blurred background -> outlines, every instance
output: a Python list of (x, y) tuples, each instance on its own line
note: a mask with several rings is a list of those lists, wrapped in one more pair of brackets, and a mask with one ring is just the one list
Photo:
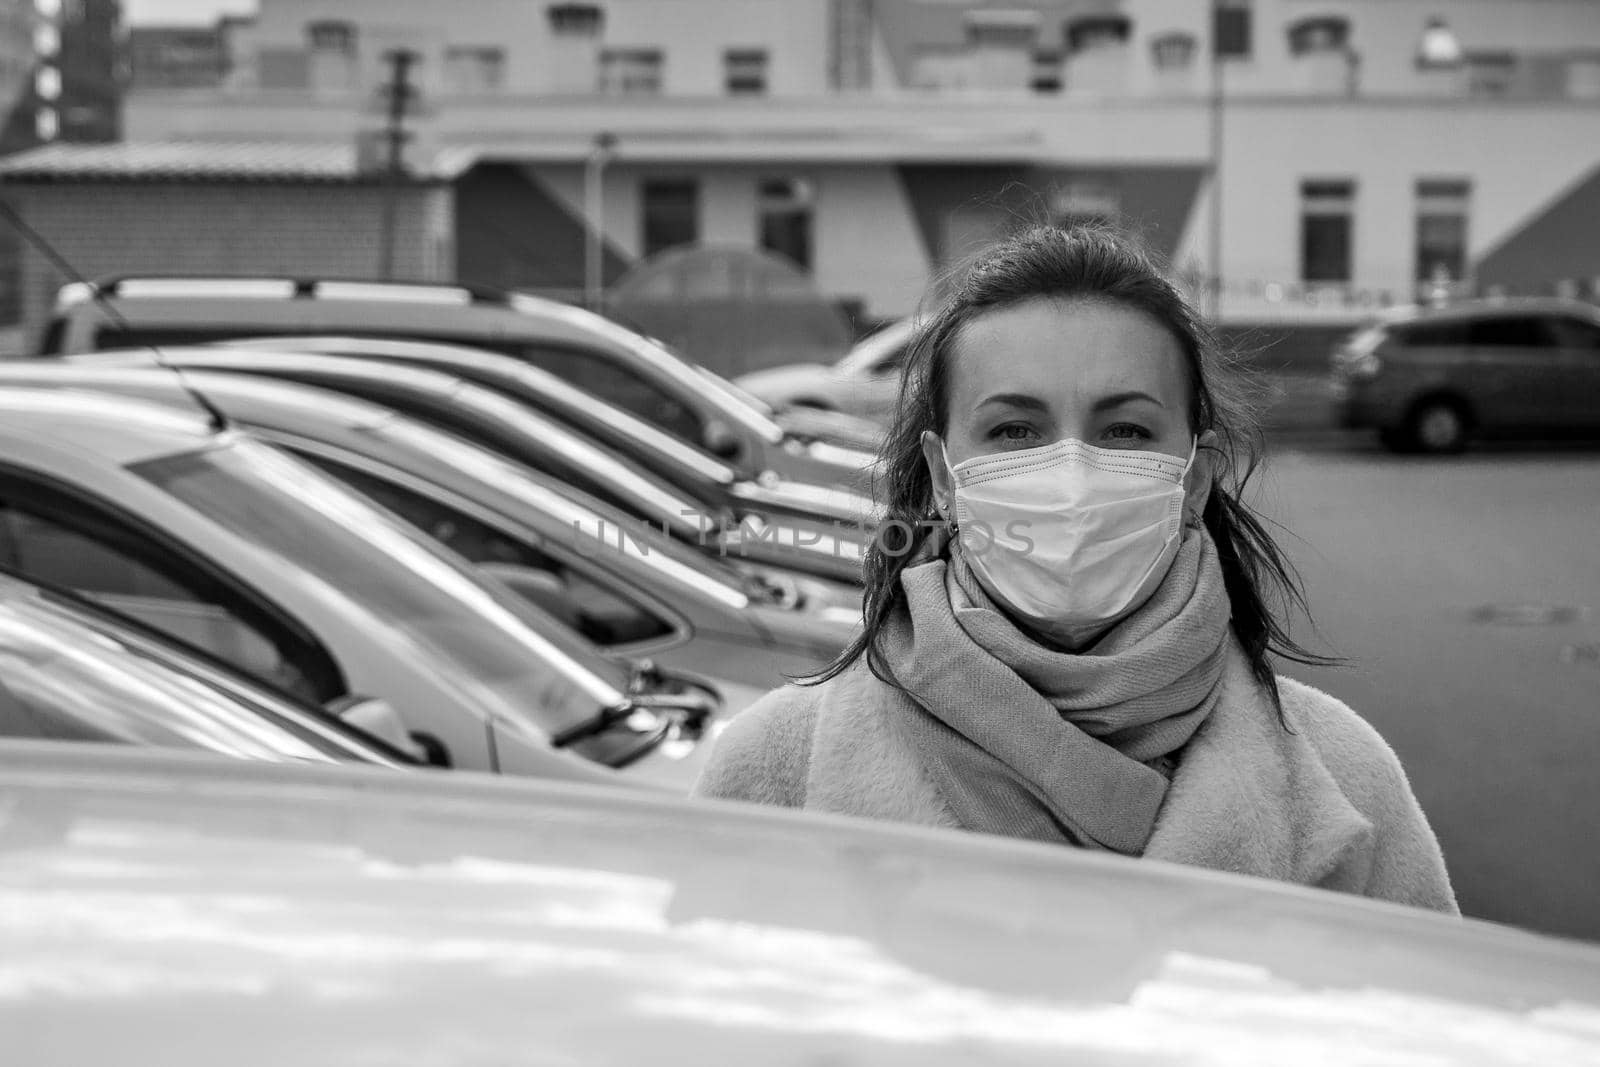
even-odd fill
[[(1469, 914), (1600, 939), (1600, 774), (1600, 537), (1600, 114), (1600, 4), (1592, 0), (780, 0), (254, 0), (0, 0), (0, 196), (54, 254), (0, 227), (0, 355), (34, 354), (70, 274), (245, 275), (469, 283), (579, 304), (653, 337), (779, 409), (885, 418), (905, 329), (953, 264), (1021, 224), (1106, 222), (1138, 232), (1207, 315), (1226, 348), (1261, 375), (1270, 460), (1252, 499), (1284, 525), (1318, 625), (1301, 639), (1349, 659), (1344, 668), (1286, 669), (1348, 700), (1396, 745), (1439, 832)], [(1426, 338), (1404, 323), (1432, 315), (1461, 329)]]

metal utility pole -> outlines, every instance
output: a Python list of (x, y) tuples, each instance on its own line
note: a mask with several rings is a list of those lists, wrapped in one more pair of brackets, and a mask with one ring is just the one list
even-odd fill
[(385, 52), (384, 61), (390, 68), (390, 75), (383, 88), (387, 103), (384, 139), (386, 150), (382, 179), (384, 190), (381, 208), (379, 277), (384, 280), (393, 279), (399, 188), (404, 184), (406, 177), (404, 150), (411, 134), (403, 128), (417, 91), (410, 80), (413, 67), (420, 59), (419, 53), (406, 49), (396, 49)]
[(616, 137), (608, 132), (600, 132), (594, 139), (592, 150), (586, 160), (585, 175), (585, 306), (596, 312), (602, 311), (604, 296), (603, 261), (604, 255), (604, 169), (616, 144)]
[(1222, 43), (1219, 39), (1222, 17), (1221, 0), (1212, 0), (1210, 95), (1210, 228), (1208, 244), (1207, 292), (1209, 317), (1214, 325), (1220, 320), (1224, 287), (1222, 273), (1223, 205), (1222, 188), (1224, 116), (1225, 101), (1223, 80), (1224, 66)]

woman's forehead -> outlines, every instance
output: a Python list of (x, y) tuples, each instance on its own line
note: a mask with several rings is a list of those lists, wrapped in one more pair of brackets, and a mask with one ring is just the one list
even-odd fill
[(1105, 300), (1063, 300), (1042, 298), (990, 311), (965, 324), (952, 344), (950, 391), (952, 410), (970, 409), (991, 393), (1033, 395), (1051, 407), (1093, 403), (1099, 395), (1132, 389), (1148, 392), (1168, 403), (1184, 406), (1189, 392), (1186, 359), (1177, 339), (1153, 317), (1139, 310)]

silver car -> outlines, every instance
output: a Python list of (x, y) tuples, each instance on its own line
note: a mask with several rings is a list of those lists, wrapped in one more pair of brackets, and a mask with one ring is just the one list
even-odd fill
[(672, 541), (611, 507), (445, 432), (371, 404), (325, 390), (253, 376), (190, 370), (181, 381), (163, 369), (123, 370), (36, 362), (0, 366), (0, 385), (93, 389), (193, 409), (197, 392), (234, 423), (317, 467), (383, 505), (497, 579), (503, 580), (606, 652), (712, 677), (730, 715), (790, 675), (813, 672), (842, 650), (860, 621), (859, 596), (834, 604), (827, 583), (765, 581)]
[(0, 390), (0, 562), (16, 574), (79, 591), (316, 703), (351, 692), (386, 699), (409, 729), (426, 733), (457, 767), (608, 781), (618, 777), (609, 768), (636, 762), (635, 780), (659, 779), (685, 789), (694, 771), (681, 766), (715, 701), (704, 689), (646, 675), (606, 657), (569, 629), (348, 489), (269, 445), (171, 408), (87, 392), (17, 389)]
[(798, 481), (828, 481), (837, 467), (834, 453), (817, 454), (813, 442), (789, 433), (720, 378), (691, 364), (660, 343), (584, 309), (546, 299), (467, 286), (262, 277), (144, 276), (108, 278), (62, 288), (40, 354), (53, 355), (155, 344), (177, 346), (243, 337), (297, 333), (354, 334), (474, 346), (494, 350), (550, 371), (684, 439), (694, 441), (755, 477), (766, 471)]
[(412, 766), (413, 758), (341, 721), (336, 713), (350, 704), (336, 700), (328, 710), (307, 705), (133, 622), (64, 591), (47, 589), (0, 572), (0, 739), (43, 739), (100, 742), (193, 750), (257, 761), (327, 763), (352, 762), (391, 767)]
[(1294, 1067), (1588, 1067), (1600, 1061), (1600, 948), (1353, 896), (1201, 869), (976, 834), (536, 782), (263, 765), (87, 746), (33, 746), (0, 753), (0, 811), (8, 814), (0, 860), (0, 1026), (8, 1064), (45, 1067), (121, 1064), (190, 1067), (577, 1065), (1032, 1067), (1287, 1065)]
[(270, 338), (227, 342), (219, 346), (261, 352), (298, 352), (381, 361), (445, 372), (492, 390), (546, 414), (697, 497), (723, 498), (729, 505), (751, 508), (765, 513), (802, 516), (831, 521), (865, 523), (870, 521), (874, 505), (867, 494), (872, 454), (835, 450), (845, 459), (821, 481), (801, 481), (737, 466), (666, 432), (631, 413), (540, 368), (499, 353), (461, 346), (378, 338), (310, 336)]
[(848, 414), (883, 427), (892, 419), (897, 401), (905, 358), (917, 325), (913, 319), (896, 321), (860, 341), (852, 350), (834, 364), (794, 364), (770, 368), (740, 376), (733, 384), (779, 411), (809, 409)]
[(733, 505), (723, 493), (691, 494), (562, 424), (494, 391), (443, 372), (341, 357), (214, 348), (167, 348), (158, 355), (145, 350), (71, 357), (61, 363), (86, 366), (167, 366), (255, 374), (327, 388), (391, 408), (464, 437), (523, 464), (552, 475), (615, 506), (702, 551), (836, 581), (859, 583), (864, 549), (859, 525), (815, 517), (812, 510), (823, 502), (790, 496), (782, 513), (765, 497), (761, 508)]

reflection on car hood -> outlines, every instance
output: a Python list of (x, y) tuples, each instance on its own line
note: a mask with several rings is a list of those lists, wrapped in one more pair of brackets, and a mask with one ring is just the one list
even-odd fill
[(731, 495), (758, 509), (771, 508), (810, 516), (820, 521), (859, 524), (872, 522), (875, 508), (870, 497), (841, 488), (786, 480), (774, 480), (768, 483), (740, 482), (731, 487)]
[(884, 427), (872, 421), (841, 412), (827, 411), (813, 407), (797, 406), (778, 413), (774, 418), (785, 432), (801, 440), (828, 443), (875, 454), (882, 442)]
[(819, 363), (797, 363), (772, 367), (743, 374), (733, 379), (732, 384), (766, 401), (769, 392), (790, 387), (805, 387), (819, 380), (833, 377), (836, 373), (834, 365)]
[(1600, 1054), (1600, 951), (1340, 895), (1156, 863), (964, 834), (581, 787), (375, 771), (294, 770), (94, 749), (25, 747), (0, 754), (4, 848), (0, 868), (0, 1021), (9, 1060), (38, 1067), (111, 1061), (197, 1067), (368, 1062), (442, 1063), (539, 1062), (690, 1064), (1196, 1064), (1593, 1063)]

